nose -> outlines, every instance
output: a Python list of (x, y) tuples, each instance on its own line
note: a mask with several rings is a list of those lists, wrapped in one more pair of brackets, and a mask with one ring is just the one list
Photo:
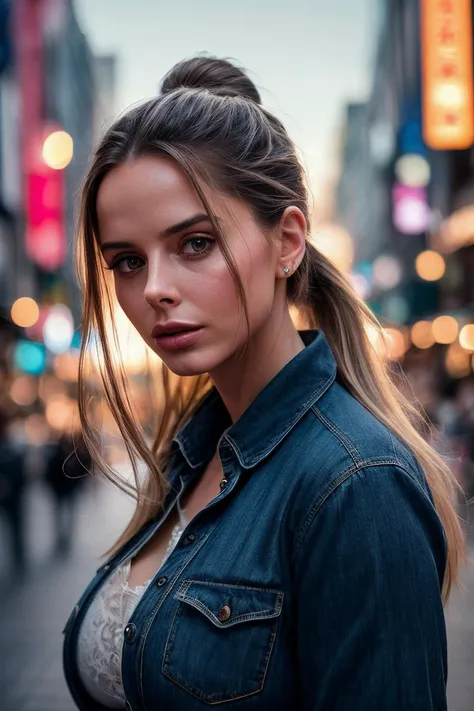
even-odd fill
[(148, 261), (148, 268), (147, 279), (144, 291), (144, 299), (154, 308), (165, 305), (176, 305), (181, 302), (179, 291), (173, 278), (172, 269), (168, 264), (168, 266), (157, 258)]

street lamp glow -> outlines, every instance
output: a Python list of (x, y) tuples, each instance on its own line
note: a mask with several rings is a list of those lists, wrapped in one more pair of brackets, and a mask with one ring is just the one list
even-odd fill
[(40, 314), (38, 305), (32, 298), (26, 297), (22, 297), (15, 301), (11, 309), (11, 317), (14, 323), (19, 326), (25, 328), (32, 327), (37, 323)]
[(58, 170), (66, 168), (72, 160), (73, 154), (73, 139), (66, 131), (55, 131), (48, 136), (44, 141), (42, 154), (45, 162), (49, 167)]

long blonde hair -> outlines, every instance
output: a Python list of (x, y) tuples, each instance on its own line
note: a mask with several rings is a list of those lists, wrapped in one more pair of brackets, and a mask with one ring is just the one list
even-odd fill
[[(150, 447), (130, 398), (124, 366), (113, 359), (107, 326), (113, 323), (114, 300), (98, 248), (97, 195), (104, 176), (120, 163), (141, 155), (165, 155), (175, 160), (191, 180), (208, 213), (220, 241), (221, 250), (232, 275), (246, 316), (247, 312), (242, 284), (218, 223), (214, 220), (204, 188), (209, 186), (247, 202), (263, 229), (275, 226), (289, 205), (300, 207), (309, 225), (308, 202), (304, 173), (293, 144), (280, 121), (262, 107), (257, 90), (244, 72), (226, 60), (199, 57), (177, 64), (163, 82), (161, 95), (141, 104), (119, 118), (103, 137), (94, 157), (83, 188), (77, 247), (78, 270), (83, 292), (83, 336), (79, 372), (79, 408), (84, 440), (93, 458), (105, 474), (137, 499), (132, 519), (108, 554), (116, 552), (159, 512), (169, 491), (167, 468), (172, 437), (196, 409), (211, 385), (207, 374), (192, 378), (177, 378), (163, 365), (160, 371), (164, 401), (154, 442)], [(463, 533), (453, 505), (455, 481), (450, 469), (417, 431), (424, 422), (416, 407), (405, 398), (394, 384), (387, 364), (376, 354), (367, 337), (367, 325), (380, 332), (380, 324), (338, 270), (308, 240), (303, 261), (288, 281), (288, 300), (302, 311), (309, 326), (322, 329), (334, 354), (342, 381), (350, 393), (412, 450), (421, 465), (446, 534), (448, 554), (442, 597), (447, 601), (464, 549)], [(100, 352), (99, 366), (104, 395), (126, 446), (134, 476), (134, 485), (119, 480), (102, 455), (100, 438), (92, 419), (86, 369), (87, 354), (93, 343)], [(149, 474), (142, 484), (138, 471), (138, 462), (144, 462)]]

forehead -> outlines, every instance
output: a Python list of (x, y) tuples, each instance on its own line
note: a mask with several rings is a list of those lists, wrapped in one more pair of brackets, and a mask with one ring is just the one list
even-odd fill
[(163, 229), (188, 217), (192, 214), (206, 211), (189, 178), (174, 161), (165, 157), (145, 156), (128, 161), (116, 167), (104, 177), (98, 192), (97, 201), (97, 211), (100, 233), (123, 230), (127, 232), (141, 230), (149, 226), (155, 231)]

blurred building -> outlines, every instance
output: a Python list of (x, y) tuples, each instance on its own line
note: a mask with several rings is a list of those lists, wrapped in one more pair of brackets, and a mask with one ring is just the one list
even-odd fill
[(116, 92), (117, 74), (117, 59), (116, 55), (108, 54), (94, 57), (94, 74), (96, 93), (94, 124), (94, 131), (96, 138), (99, 138), (109, 126), (115, 117)]
[(80, 188), (100, 125), (114, 112), (115, 57), (96, 58), (78, 23), (72, 0), (0, 0), (0, 407), (5, 406), (24, 420), (25, 436), (32, 441), (47, 438), (47, 426), (58, 432), (65, 428), (76, 405), (76, 391), (80, 314), (80, 300), (73, 259), (73, 248)]
[[(389, 325), (402, 327), (407, 346), (418, 351), (410, 336), (412, 327), (420, 321), (432, 324), (438, 316), (448, 316), (458, 324), (451, 323), (452, 333), (425, 339), (421, 349), (447, 364), (451, 353), (462, 347), (457, 337), (464, 327), (474, 323), (474, 118), (472, 49), (473, 37), (472, 11), (466, 15), (466, 3), (455, 0), (430, 3), (413, 0), (380, 0), (371, 92), (365, 103), (347, 105), (344, 138), (341, 153), (341, 173), (336, 192), (336, 218), (352, 236), (355, 249), (354, 274), (363, 287), (362, 293), (376, 314)], [(472, 367), (467, 365), (471, 351), (464, 347), (464, 356), (453, 359), (465, 364), (456, 374), (472, 372)], [(461, 341), (467, 346), (465, 331)]]
[(28, 292), (30, 271), (25, 263), (24, 242), (21, 238), (23, 223), (23, 205), (21, 185), (20, 142), (19, 124), (20, 102), (18, 83), (16, 79), (14, 60), (14, 49), (12, 33), (12, 8), (10, 0), (0, 0), (0, 307), (7, 307), (14, 300), (17, 284)]

